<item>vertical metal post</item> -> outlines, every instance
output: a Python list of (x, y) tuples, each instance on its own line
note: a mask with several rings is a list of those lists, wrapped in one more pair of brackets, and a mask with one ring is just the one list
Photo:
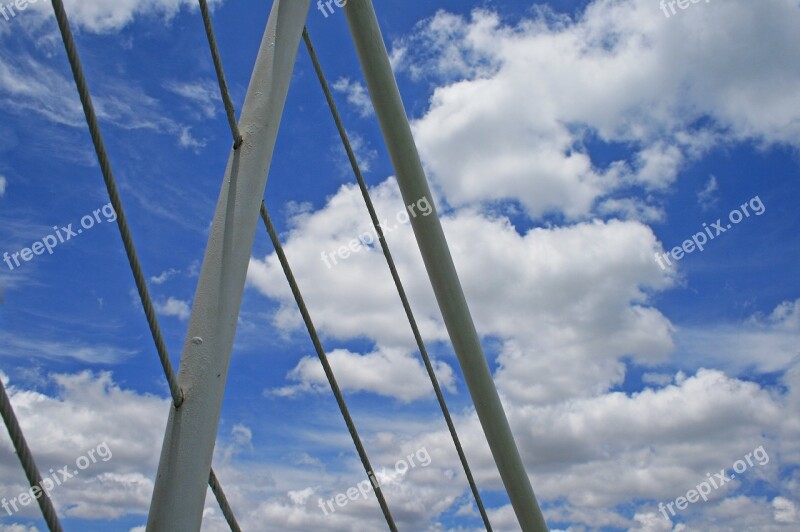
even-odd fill
[(310, 0), (274, 0), (240, 118), (240, 129), (244, 143), (232, 152), (228, 162), (208, 242), (183, 349), (178, 380), (186, 398), (177, 410), (172, 405), (162, 450), (147, 526), (147, 532), (200, 530), (207, 486), (235, 332), (261, 203), (304, 24), (309, 10)]
[[(547, 532), (547, 527), (525, 470), (497, 391), (465, 298), (438, 215), (434, 211), (433, 216), (410, 216), (412, 226), (445, 323), (494, 458), (523, 532)], [(370, 94), (393, 165), (404, 201), (408, 206), (424, 197), (433, 205), (433, 200), (415, 143), (371, 0), (349, 0), (345, 8), (348, 23)]]

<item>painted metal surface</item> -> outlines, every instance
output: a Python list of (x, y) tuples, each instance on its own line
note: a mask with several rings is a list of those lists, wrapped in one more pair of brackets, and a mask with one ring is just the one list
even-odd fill
[[(522, 530), (526, 532), (547, 532), (547, 527), (537, 502), (514, 439), (467, 304), (438, 215), (428, 216), (415, 216), (411, 213), (410, 220), (443, 317), (489, 445)], [(410, 206), (425, 197), (433, 207), (433, 200), (393, 72), (371, 0), (349, 0), (345, 7), (346, 15), (372, 101), (386, 142), (405, 204)]]
[(156, 480), (147, 527), (147, 531), (200, 531), (208, 480), (237, 322), (262, 198), (304, 25), (311, 0), (275, 0), (260, 48), (239, 122), (243, 143), (229, 158), (202, 267), (183, 350), (178, 378), (185, 400), (179, 409), (171, 408)]

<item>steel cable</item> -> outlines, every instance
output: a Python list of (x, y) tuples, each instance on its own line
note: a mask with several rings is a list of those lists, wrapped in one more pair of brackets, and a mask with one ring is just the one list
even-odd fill
[(376, 479), (371, 465), (336, 379), (311, 318), (276, 231), (267, 211), (265, 203), (262, 201), (260, 213), (295, 299), (325, 373), (365, 470), (372, 485), (387, 523), (392, 532), (397, 532), (396, 526), (380, 486)]
[(419, 350), (433, 387), (438, 401), (464, 470), (474, 498), (487, 531), (492, 532), (491, 525), (459, 438), (429, 356), (387, 242), (382, 229), (375, 209), (345, 128), (307, 30), (304, 28), (303, 37), (322, 88), (363, 197), (381, 246)]
[[(56, 18), (85, 115), (92, 140), (111, 203), (115, 211), (122, 240), (148, 324), (170, 389), (174, 407), (179, 408), (185, 399), (176, 377), (157, 318), (155, 310), (127, 220), (112, 169), (92, 100), (90, 91), (82, 67), (74, 38), (62, 0), (51, 0)], [(240, 528), (234, 517), (224, 493), (212, 469), (209, 476), (209, 484), (233, 532), (239, 532)]]

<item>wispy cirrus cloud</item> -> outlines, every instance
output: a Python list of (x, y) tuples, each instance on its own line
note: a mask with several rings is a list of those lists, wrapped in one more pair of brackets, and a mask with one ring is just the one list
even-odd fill
[(67, 359), (89, 364), (113, 364), (118, 363), (135, 355), (136, 351), (109, 345), (87, 344), (74, 341), (59, 341), (27, 336), (6, 332), (0, 332), (0, 356), (39, 358), (54, 360), (63, 360)]
[[(193, 10), (197, 8), (197, 2), (190, 0), (64, 0), (65, 8), (72, 24), (84, 30), (94, 33), (103, 34), (114, 33), (124, 28), (138, 18), (158, 18), (167, 23), (184, 8)], [(26, 15), (32, 16), (34, 13), (40, 17), (52, 17), (52, 7), (49, 2), (29, 3)], [(224, 0), (209, 0), (209, 5), (212, 9), (223, 4)]]
[(169, 81), (164, 84), (164, 88), (177, 95), (182, 97), (201, 109), (206, 118), (213, 118), (216, 114), (220, 101), (219, 87), (216, 80), (205, 79), (191, 82), (185, 81)]
[[(6, 109), (18, 114), (34, 113), (53, 123), (75, 128), (86, 128), (85, 120), (80, 102), (72, 80), (64, 76), (49, 64), (39, 60), (28, 54), (14, 55), (0, 51), (0, 98)], [(93, 96), (99, 119), (125, 130), (138, 130), (143, 129), (173, 136), (181, 147), (195, 149), (205, 146), (206, 140), (193, 137), (191, 126), (170, 118), (158, 100), (133, 84), (105, 78), (99, 82)]]

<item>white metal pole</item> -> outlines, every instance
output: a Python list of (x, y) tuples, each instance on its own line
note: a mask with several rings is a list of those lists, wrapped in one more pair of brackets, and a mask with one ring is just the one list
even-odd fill
[[(523, 532), (547, 532), (547, 526), (537, 502), (506, 417), (466, 301), (439, 218), (434, 211), (433, 216), (410, 216), (411, 223), (442, 314), (492, 453)], [(387, 145), (404, 201), (408, 206), (424, 197), (433, 205), (433, 200), (418, 152), (371, 0), (348, 0), (345, 9), (348, 22), (375, 110)]]
[(274, 0), (242, 111), (239, 125), (244, 142), (229, 158), (199, 279), (182, 355), (178, 378), (185, 400), (177, 410), (172, 405), (163, 445), (147, 526), (147, 532), (199, 531), (236, 327), (262, 199), (304, 24), (309, 10), (310, 0)]

